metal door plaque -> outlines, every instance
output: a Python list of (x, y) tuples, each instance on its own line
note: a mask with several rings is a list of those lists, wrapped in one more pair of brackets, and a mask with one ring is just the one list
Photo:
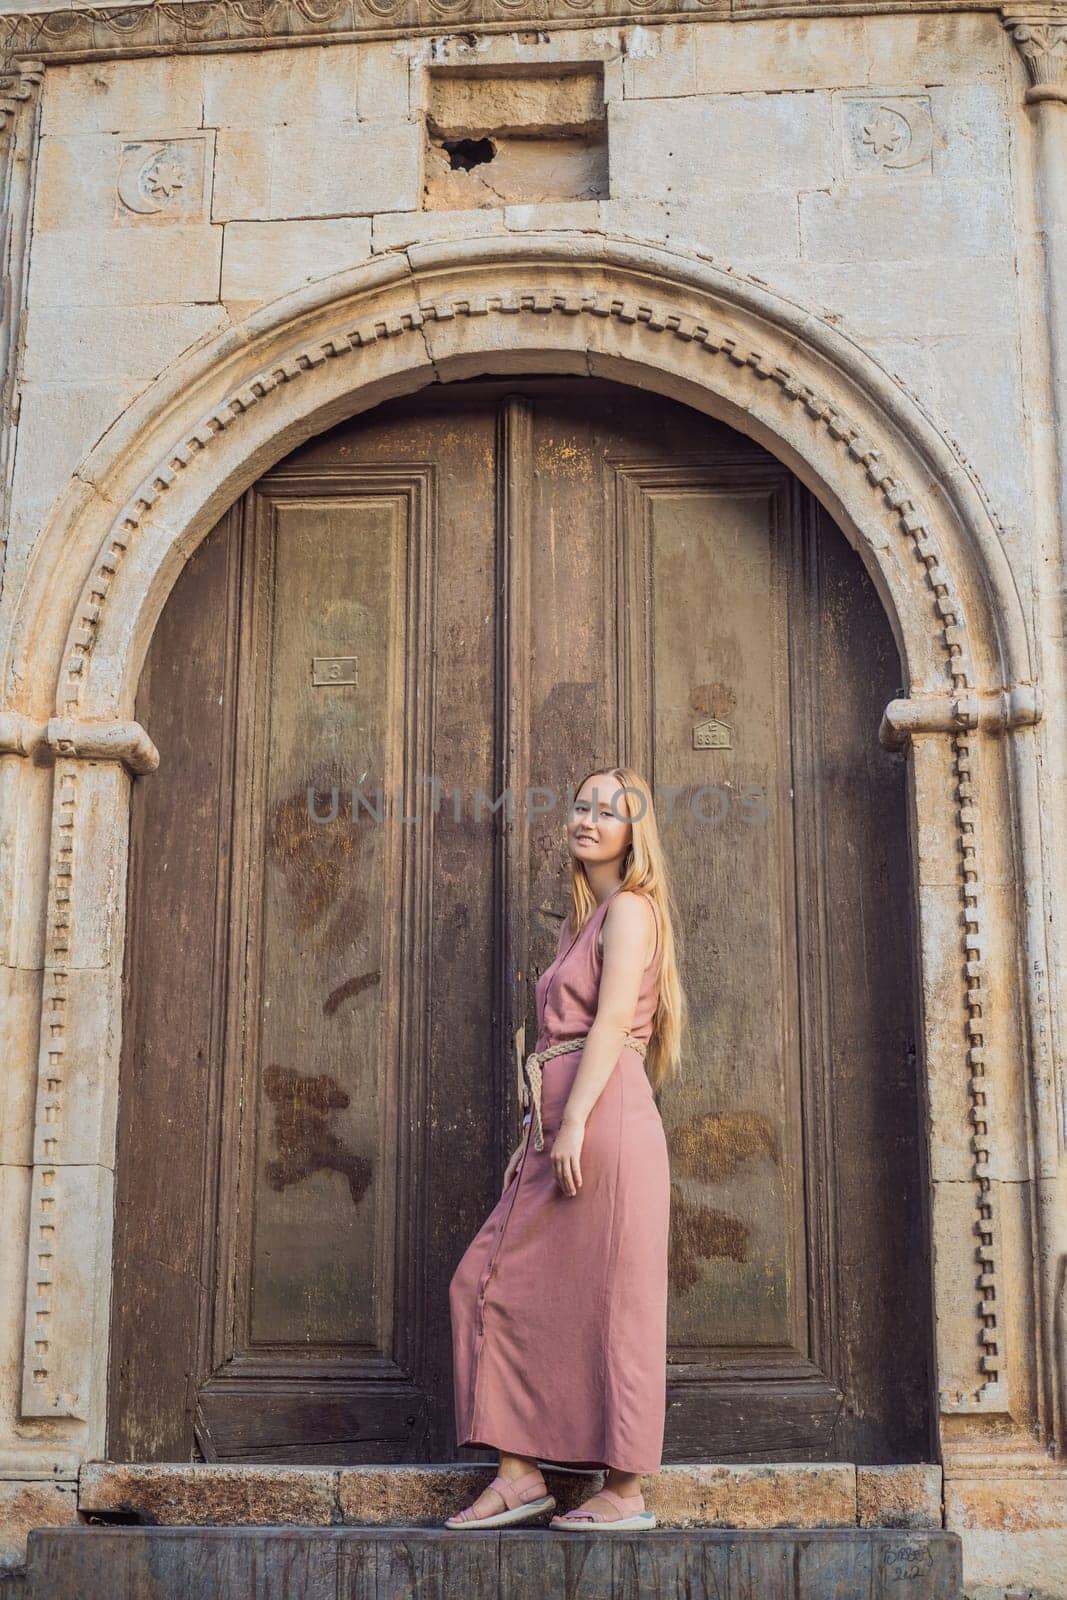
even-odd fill
[(729, 725), (719, 719), (712, 718), (695, 725), (693, 729), (693, 749), (732, 748), (732, 731)]
[(312, 660), (312, 686), (356, 685), (358, 681), (357, 666), (357, 657), (319, 657)]

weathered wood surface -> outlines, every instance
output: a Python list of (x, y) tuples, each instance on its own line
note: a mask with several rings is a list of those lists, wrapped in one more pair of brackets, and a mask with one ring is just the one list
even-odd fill
[(457, 1533), (446, 1530), (265, 1530), (102, 1528), (37, 1529), (30, 1535), (28, 1600), (209, 1600), (405, 1600), (418, 1596), (462, 1596), (464, 1600), (524, 1600), (535, 1593), (543, 1600), (641, 1600), (645, 1597), (682, 1595), (694, 1600), (959, 1600), (962, 1578), (959, 1536), (938, 1531), (859, 1530), (755, 1533), (658, 1529), (640, 1535), (522, 1530)]

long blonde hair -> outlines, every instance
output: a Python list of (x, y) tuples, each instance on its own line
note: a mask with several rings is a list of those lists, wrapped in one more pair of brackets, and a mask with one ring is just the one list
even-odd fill
[[(634, 767), (595, 766), (574, 790), (576, 797), (590, 777), (610, 773), (627, 792), (630, 809), (641, 813), (632, 818), (632, 844), (624, 858), (627, 864), (619, 889), (648, 895), (658, 912), (662, 952), (658, 1002), (645, 1061), (646, 1071), (655, 1090), (680, 1074), (681, 1044), (687, 1016), (686, 997), (679, 978), (673, 913), (674, 901), (655, 814), (651, 790), (641, 774)], [(598, 905), (590, 888), (583, 863), (572, 855), (572, 907), (570, 923), (573, 938), (577, 936)]]

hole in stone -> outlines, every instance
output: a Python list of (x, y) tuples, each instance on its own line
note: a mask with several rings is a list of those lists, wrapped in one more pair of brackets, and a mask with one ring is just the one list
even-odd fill
[(449, 157), (452, 170), (469, 170), (479, 165), (491, 162), (496, 154), (496, 148), (491, 139), (487, 138), (476, 139), (468, 138), (442, 140), (443, 146)]

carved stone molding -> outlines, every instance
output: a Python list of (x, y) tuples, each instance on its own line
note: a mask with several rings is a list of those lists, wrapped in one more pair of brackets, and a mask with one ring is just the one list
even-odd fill
[(52, 718), (42, 726), (18, 713), (0, 713), (0, 755), (12, 754), (39, 759), (75, 759), (98, 762), (120, 761), (133, 776), (151, 773), (159, 766), (159, 753), (144, 728), (136, 722), (79, 722), (64, 718)]
[(1028, 104), (1052, 101), (1067, 103), (1067, 8), (1055, 6), (1037, 7), (1006, 7), (1002, 14), (1004, 23), (1025, 61), (1031, 80), (1025, 99)]
[(35, 96), (42, 82), (45, 68), (43, 60), (38, 59), (18, 60), (11, 69), (0, 72), (0, 133), (9, 131), (12, 121), (20, 106)]
[[(266, 40), (284, 40), (296, 46), (334, 40), (428, 34), (583, 28), (601, 26), (772, 17), (806, 17), (856, 13), (856, 0), (691, 0), (685, 5), (676, 0), (198, 0), (194, 3), (157, 1), (128, 9), (70, 5), (0, 16), (0, 53), (31, 53), (59, 60), (94, 59), (154, 53), (225, 49), (243, 43), (252, 49)], [(996, 10), (996, 0), (868, 0), (861, 10), (872, 13)]]
[(911, 735), (919, 733), (945, 734), (977, 729), (990, 733), (998, 733), (1036, 724), (1042, 717), (1041, 693), (1036, 687), (1025, 685), (984, 695), (970, 694), (954, 696), (928, 695), (894, 699), (885, 707), (879, 731), (880, 742), (888, 749), (902, 749)]

